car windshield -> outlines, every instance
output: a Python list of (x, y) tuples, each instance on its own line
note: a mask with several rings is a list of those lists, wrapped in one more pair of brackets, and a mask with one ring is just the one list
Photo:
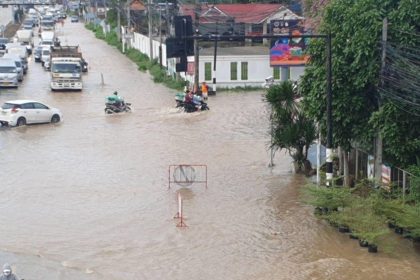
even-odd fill
[(0, 44), (7, 44), (8, 43), (8, 39), (6, 38), (0, 38)]
[(16, 67), (6, 66), (0, 66), (0, 73), (16, 73)]
[(80, 73), (80, 65), (76, 64), (71, 64), (57, 63), (53, 63), (51, 71), (55, 73)]
[(54, 25), (55, 25), (53, 21), (42, 21), (41, 24), (42, 27), (54, 27)]
[(42, 55), (50, 55), (50, 51), (48, 50), (43, 50), (42, 53)]
[(20, 105), (11, 103), (4, 103), (1, 108), (5, 110), (10, 109), (17, 107), (20, 107)]

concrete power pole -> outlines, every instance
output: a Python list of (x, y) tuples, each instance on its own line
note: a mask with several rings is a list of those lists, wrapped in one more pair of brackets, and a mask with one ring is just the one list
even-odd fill
[(117, 4), (118, 5), (117, 8), (117, 26), (118, 30), (117, 31), (118, 39), (121, 40), (121, 17), (120, 12), (121, 14), (120, 7), (120, 0), (119, 0)]
[[(199, 90), (199, 41), (196, 39), (194, 39), (194, 84), (193, 91), (196, 92)], [(195, 35), (198, 35), (199, 29), (199, 15), (201, 12), (201, 5), (199, 0), (196, 0), (195, 9), (194, 8), (195, 13), (194, 24), (195, 29), (194, 31)]]
[[(375, 178), (376, 184), (381, 185), (382, 178), (383, 148), (383, 139), (381, 134), (378, 130), (375, 141)], [(382, 37), (382, 49), (381, 66), (381, 70), (382, 74), (384, 74), (385, 68), (386, 50), (387, 38), (387, 31), (388, 23), (387, 18), (384, 18), (383, 22)], [(381, 101), (379, 96), (378, 99), (378, 109), (381, 105)], [(382, 83), (384, 83), (383, 78), (381, 82)]]
[(148, 28), (149, 46), (150, 50), (149, 57), (152, 62), (153, 58), (153, 46), (152, 29), (152, 1), (150, 0), (148, 0), (147, 10), (148, 12)]

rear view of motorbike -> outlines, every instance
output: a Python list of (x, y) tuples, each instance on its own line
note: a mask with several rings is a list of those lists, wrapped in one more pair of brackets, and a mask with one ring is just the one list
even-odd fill
[(131, 112), (131, 103), (115, 104), (105, 103), (106, 106), (104, 110), (106, 114), (110, 114), (127, 112)]
[(175, 95), (176, 107), (177, 108), (182, 108), (184, 112), (189, 113), (195, 112), (198, 111), (210, 110), (210, 109), (207, 104), (203, 101), (202, 100), (200, 96), (195, 95), (192, 102), (185, 102), (185, 93), (178, 93)]

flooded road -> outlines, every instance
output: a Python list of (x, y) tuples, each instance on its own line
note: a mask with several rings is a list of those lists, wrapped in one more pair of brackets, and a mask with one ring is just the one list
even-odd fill
[[(0, 262), (11, 262), (20, 277), (29, 280), (169, 279), (174, 280), (194, 279), (211, 280), (335, 279), (418, 279), (420, 272), (420, 258), (409, 241), (399, 240), (392, 253), (369, 254), (354, 241), (315, 218), (311, 207), (303, 206), (297, 192), (306, 179), (290, 174), (290, 158), (283, 153), (277, 153), (274, 170), (269, 168), (267, 109), (261, 97), (262, 92), (220, 93), (209, 100), (210, 111), (191, 114), (180, 113), (174, 107), (174, 92), (152, 81), (149, 75), (137, 71), (137, 67), (115, 49), (98, 40), (80, 23), (68, 22), (58, 33), (63, 44), (78, 44), (89, 64), (89, 73), (84, 75), (84, 90), (80, 92), (50, 92), (49, 87), (49, 72), (45, 72), (39, 63), (31, 61), (28, 74), (19, 90), (1, 90), (0, 101), (15, 99), (35, 99), (61, 109), (65, 120), (57, 125), (41, 125), (0, 129), (0, 204), (2, 228), (0, 232)], [(183, 188), (175, 185), (168, 189), (168, 165), (181, 163), (204, 164), (208, 166), (208, 189), (202, 183)], [(134, 107), (131, 114), (105, 116), (103, 111), (105, 97), (116, 90)], [(177, 211), (177, 192), (183, 195), (187, 228), (177, 228), (173, 217)], [(101, 86), (101, 72), (106, 85)]]

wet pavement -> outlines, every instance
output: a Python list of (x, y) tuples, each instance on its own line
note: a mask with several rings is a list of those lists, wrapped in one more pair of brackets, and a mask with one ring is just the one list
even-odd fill
[[(63, 44), (78, 44), (89, 64), (89, 72), (83, 76), (84, 88), (83, 92), (51, 92), (49, 88), (49, 72), (45, 72), (39, 64), (31, 60), (28, 74), (18, 90), (0, 90), (0, 102), (15, 99), (35, 99), (61, 109), (64, 115), (64, 122), (54, 125), (48, 124), (14, 128), (0, 128), (0, 204), (2, 229), (0, 233), (0, 261), (12, 263), (20, 277), (27, 280), (86, 279), (90, 280), (109, 279), (198, 279), (207, 280), (336, 279), (418, 279), (420, 272), (420, 256), (409, 241), (396, 238), (392, 253), (369, 254), (354, 241), (314, 217), (311, 208), (304, 205), (299, 198), (299, 186), (305, 184), (305, 178), (290, 173), (290, 160), (286, 153), (277, 152), (274, 169), (267, 168), (270, 157), (268, 150), (269, 132), (267, 108), (262, 99), (262, 92), (221, 92), (209, 99), (210, 111), (185, 115), (174, 108), (174, 91), (153, 83), (149, 75), (138, 71), (135, 65), (113, 48), (98, 40), (80, 23), (68, 22), (58, 32)], [(168, 168), (170, 164), (207, 164), (208, 172), (208, 189), (202, 183), (186, 187), (172, 186), (168, 190)], [(104, 115), (104, 99), (116, 89), (134, 109), (131, 114)], [(183, 195), (186, 228), (177, 228), (173, 217), (177, 211), (177, 192)], [(101, 86), (101, 73), (106, 84)]]

